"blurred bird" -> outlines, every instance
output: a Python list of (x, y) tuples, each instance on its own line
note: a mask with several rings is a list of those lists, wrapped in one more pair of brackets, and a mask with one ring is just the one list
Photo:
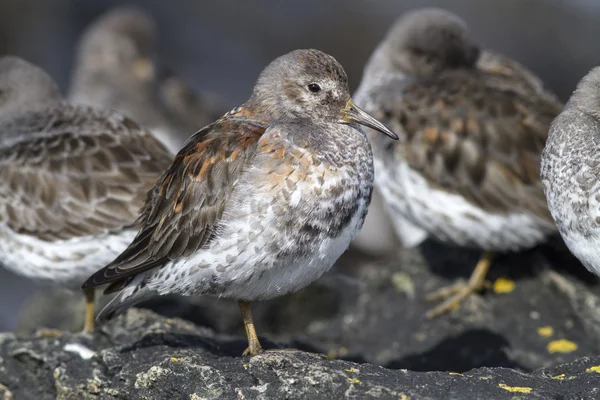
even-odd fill
[(541, 176), (550, 211), (566, 244), (570, 250), (586, 267), (591, 272), (600, 276), (600, 127), (600, 67), (595, 67), (580, 82), (561, 114), (553, 121), (542, 157)]
[[(135, 224), (137, 214), (149, 190), (160, 175), (171, 163), (172, 156), (154, 137), (131, 120), (112, 112), (101, 111), (85, 106), (70, 105), (63, 101), (56, 85), (48, 75), (37, 67), (15, 57), (6, 56), (0, 59), (0, 262), (11, 271), (34, 280), (78, 289), (84, 279), (120, 254), (134, 238), (137, 231)], [(84, 330), (89, 333), (94, 328), (94, 291), (89, 289), (86, 293), (87, 306)]]
[[(392, 255), (398, 248), (398, 241), (399, 237), (413, 238), (414, 236), (409, 233), (403, 233), (403, 236), (396, 234), (395, 229), (384, 207), (383, 201), (380, 194), (374, 189), (370, 206), (362, 228), (351, 244), (351, 248), (359, 250), (363, 254), (374, 256), (383, 256), (387, 254)], [(414, 247), (401, 239), (402, 247)], [(417, 235), (423, 230), (417, 227)]]
[(108, 319), (142, 300), (159, 294), (208, 295), (238, 299), (249, 342), (245, 355), (255, 355), (262, 351), (252, 320), (250, 302), (279, 296), (298, 290), (314, 281), (331, 266), (345, 250), (362, 225), (370, 200), (373, 181), (372, 154), (368, 140), (358, 124), (368, 126), (393, 138), (398, 137), (383, 125), (355, 106), (350, 98), (346, 73), (334, 58), (317, 50), (296, 50), (275, 60), (262, 72), (248, 101), (192, 136), (151, 192), (141, 212), (141, 229), (132, 244), (112, 263), (89, 278), (82, 287), (87, 288), (110, 283), (105, 292), (121, 291), (98, 316), (99, 320)]
[(182, 80), (158, 63), (156, 55), (156, 30), (154, 22), (148, 14), (139, 8), (125, 6), (116, 8), (99, 17), (85, 32), (80, 40), (69, 97), (72, 102), (113, 109), (135, 120), (154, 134), (171, 152), (176, 153), (191, 134), (222, 115), (224, 111), (215, 99), (195, 92)]
[(371, 57), (356, 95), (357, 103), (400, 134), (400, 142), (385, 142), (372, 135), (377, 187), (402, 238), (402, 226), (409, 226), (412, 237), (404, 240), (416, 244), (428, 235), (446, 243), (483, 250), (483, 255), (467, 283), (456, 283), (429, 296), (430, 301), (450, 297), (427, 314), (430, 318), (452, 309), (472, 293), (483, 288), (493, 252), (510, 251), (533, 247), (556, 229), (549, 215), (539, 176), (540, 154), (545, 143), (550, 122), (560, 111), (562, 106), (555, 96), (545, 90), (539, 79), (516, 62), (496, 53), (481, 52), (469, 37), (465, 23), (459, 17), (440, 9), (421, 9), (406, 14), (399, 19)]

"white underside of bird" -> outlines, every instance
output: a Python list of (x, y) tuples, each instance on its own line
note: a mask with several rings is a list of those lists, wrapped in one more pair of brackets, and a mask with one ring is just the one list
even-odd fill
[(126, 248), (136, 235), (137, 231), (132, 229), (113, 234), (109, 233), (101, 236), (88, 236), (78, 237), (66, 240), (50, 241), (45, 241), (30, 235), (16, 233), (4, 224), (0, 224), (0, 262), (8, 269), (17, 274), (41, 283), (62, 285), (70, 289), (79, 289), (84, 280), (91, 274), (110, 262)]
[[(407, 163), (401, 161), (396, 167), (395, 178), (388, 176), (386, 170), (375, 157), (376, 185), (387, 203), (389, 212), (395, 214), (392, 218), (396, 225), (401, 225), (407, 219), (418, 227), (423, 228), (422, 234), (428, 232), (438, 240), (455, 245), (501, 251), (525, 249), (537, 244), (556, 229), (552, 224), (526, 212), (514, 212), (506, 214), (490, 213), (474, 205), (461, 196), (431, 187), (425, 178), (409, 167)], [(415, 231), (415, 239), (419, 239), (419, 231)]]

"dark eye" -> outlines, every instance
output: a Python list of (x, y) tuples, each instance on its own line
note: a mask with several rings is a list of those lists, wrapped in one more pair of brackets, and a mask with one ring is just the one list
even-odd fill
[(316, 93), (320, 91), (321, 89), (321, 88), (318, 84), (314, 83), (312, 83), (308, 85), (308, 88), (311, 92)]

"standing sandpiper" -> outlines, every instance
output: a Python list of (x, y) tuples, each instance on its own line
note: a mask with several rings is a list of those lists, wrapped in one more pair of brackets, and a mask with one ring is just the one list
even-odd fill
[(156, 28), (153, 19), (142, 9), (131, 6), (122, 6), (111, 10), (102, 15), (87, 28), (79, 42), (76, 61), (69, 96), (69, 101), (107, 109), (113, 109), (137, 122), (149, 130), (174, 154), (182, 147), (184, 142), (191, 134), (220, 116), (224, 112), (214, 100), (192, 90), (188, 84), (170, 72), (158, 62), (156, 54)]
[[(149, 189), (172, 160), (170, 153), (148, 132), (140, 128), (136, 123), (113, 112), (101, 111), (84, 106), (75, 106), (63, 102), (57, 86), (44, 71), (18, 58), (7, 56), (0, 60), (0, 262), (11, 271), (35, 280), (76, 289), (91, 274), (120, 254), (134, 238), (137, 231), (135, 225), (136, 217)], [(84, 331), (91, 332), (94, 327), (94, 290), (86, 290), (87, 305)]]
[(455, 15), (440, 9), (423, 9), (407, 13), (399, 19), (371, 57), (356, 95), (357, 103), (398, 132), (402, 140), (388, 143), (371, 134), (375, 162), (376, 184), (396, 225), (408, 224), (443, 242), (485, 251), (467, 284), (459, 283), (428, 296), (432, 300), (450, 297), (426, 315), (431, 318), (455, 307), (472, 293), (483, 288), (493, 252), (518, 250), (535, 246), (556, 230), (548, 211), (539, 176), (540, 155), (546, 140), (550, 122), (561, 111), (561, 105), (552, 94), (548, 93), (534, 75), (506, 57), (490, 52), (481, 53), (468, 36), (465, 23)]
[(370, 145), (359, 123), (397, 139), (395, 134), (356, 106), (350, 97), (346, 72), (334, 58), (317, 50), (297, 50), (276, 59), (261, 74), (248, 101), (192, 136), (170, 167), (157, 182), (141, 212), (141, 229), (133, 242), (117, 259), (88, 279), (83, 289), (110, 283), (107, 292), (121, 291), (98, 316), (99, 320), (107, 319), (140, 301), (158, 294), (211, 295), (239, 300), (249, 344), (244, 355), (256, 355), (262, 351), (251, 317), (250, 302), (277, 297), (303, 288), (326, 272), (345, 250), (362, 225), (370, 202), (373, 180), (373, 163)]
[(541, 176), (550, 210), (562, 237), (571, 252), (593, 273), (600, 276), (600, 93), (600, 67), (596, 67), (582, 79), (562, 112), (552, 123), (547, 143), (542, 156), (542, 167)]

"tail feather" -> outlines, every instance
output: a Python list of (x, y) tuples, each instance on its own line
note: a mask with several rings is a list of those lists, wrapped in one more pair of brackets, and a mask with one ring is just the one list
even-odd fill
[(145, 274), (141, 274), (137, 276), (120, 291), (100, 312), (95, 319), (99, 323), (105, 322), (123, 313), (135, 305), (143, 301), (151, 298), (157, 295), (154, 291), (150, 290), (144, 283)]

